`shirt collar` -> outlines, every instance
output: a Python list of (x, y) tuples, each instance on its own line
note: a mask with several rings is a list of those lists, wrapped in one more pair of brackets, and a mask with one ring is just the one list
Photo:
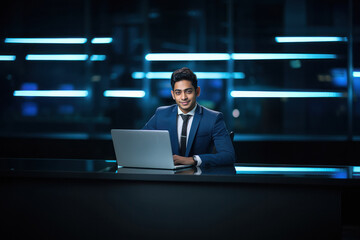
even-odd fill
[(194, 108), (189, 112), (185, 114), (183, 113), (179, 107), (178, 108), (178, 115), (182, 114), (186, 115), (190, 115), (194, 116), (195, 115), (195, 111), (197, 107), (197, 103)]

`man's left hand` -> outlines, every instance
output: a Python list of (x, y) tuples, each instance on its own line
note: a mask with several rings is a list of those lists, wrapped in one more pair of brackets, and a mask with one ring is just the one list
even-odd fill
[(173, 155), (174, 164), (177, 165), (195, 165), (195, 161), (194, 161), (193, 157), (185, 157), (177, 155)]

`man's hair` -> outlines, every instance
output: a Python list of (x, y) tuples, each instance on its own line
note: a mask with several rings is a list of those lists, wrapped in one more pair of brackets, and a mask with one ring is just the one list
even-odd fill
[(177, 70), (172, 73), (171, 80), (171, 85), (173, 90), (174, 90), (174, 86), (176, 82), (183, 80), (186, 80), (191, 81), (192, 84), (195, 90), (197, 89), (197, 77), (189, 68), (185, 67), (182, 68)]

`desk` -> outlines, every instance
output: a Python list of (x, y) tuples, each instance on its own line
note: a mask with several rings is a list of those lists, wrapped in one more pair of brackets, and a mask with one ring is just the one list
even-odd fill
[(98, 160), (44, 159), (0, 159), (1, 226), (4, 239), (24, 237), (35, 237), (39, 239), (157, 239), (341, 239), (341, 204), (343, 192), (347, 189), (357, 189), (360, 185), (356, 167), (338, 166), (300, 166), (241, 164), (219, 168), (197, 169), (180, 174), (164, 173), (120, 173), (114, 161)]

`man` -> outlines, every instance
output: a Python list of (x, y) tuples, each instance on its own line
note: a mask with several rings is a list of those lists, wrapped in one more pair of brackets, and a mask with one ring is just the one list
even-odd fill
[[(168, 130), (170, 135), (174, 164), (189, 164), (199, 166), (211, 166), (233, 164), (235, 161), (235, 152), (223, 118), (223, 114), (206, 108), (198, 104), (196, 100), (200, 93), (200, 87), (197, 86), (197, 77), (190, 69), (184, 67), (173, 72), (171, 79), (171, 84), (172, 88), (171, 93), (176, 104), (169, 106), (159, 107), (152, 118), (146, 124), (144, 129), (149, 130)], [(212, 153), (215, 145), (216, 153)]]

